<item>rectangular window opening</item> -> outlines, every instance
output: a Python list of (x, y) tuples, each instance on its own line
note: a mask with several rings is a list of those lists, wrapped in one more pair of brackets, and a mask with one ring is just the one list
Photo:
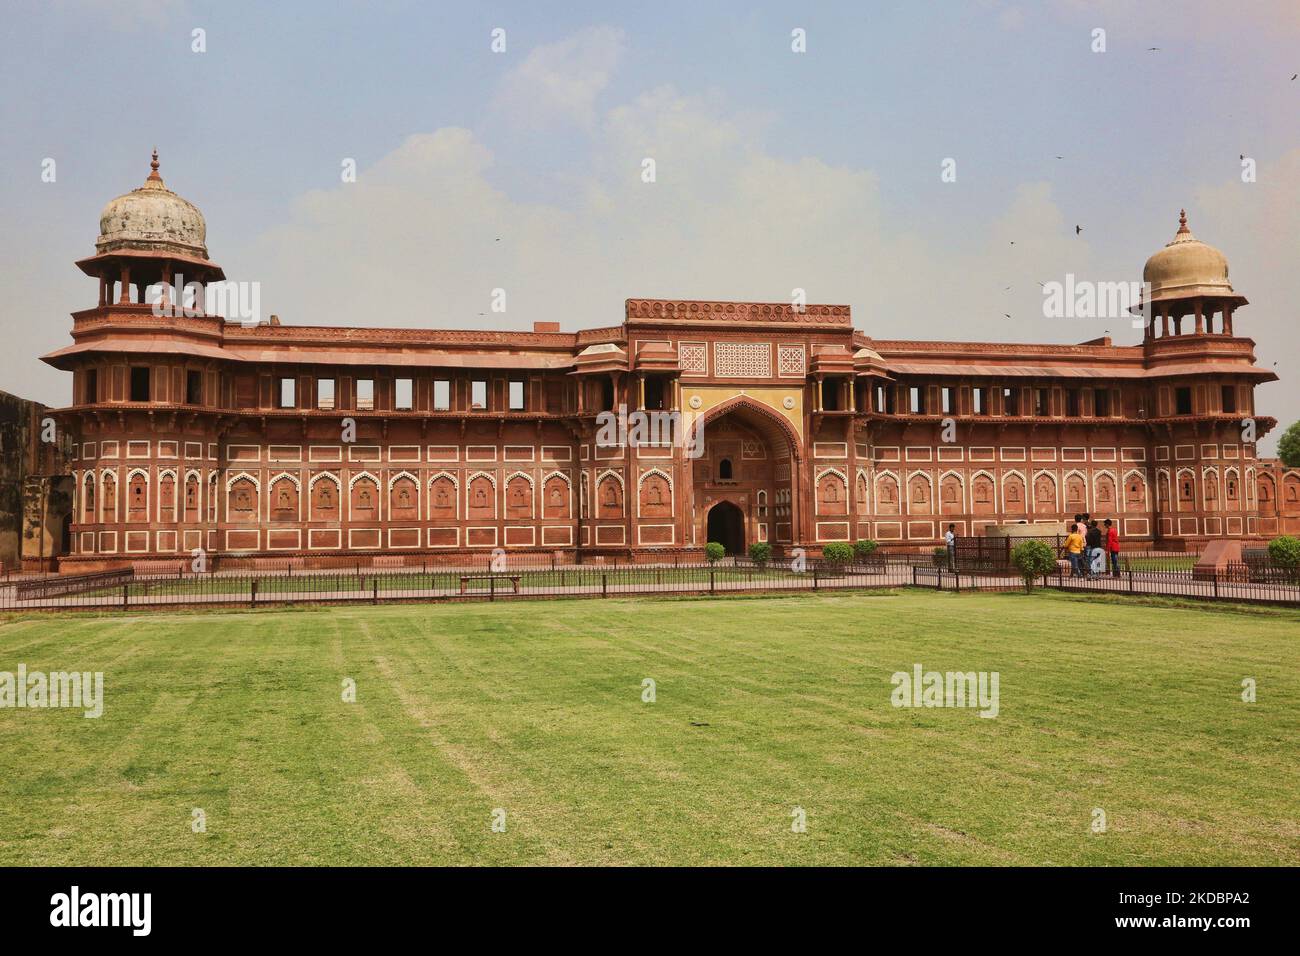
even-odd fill
[(331, 410), (335, 408), (335, 381), (332, 377), (323, 379), (317, 379), (317, 408), (323, 410)]
[(358, 379), (356, 383), (356, 410), (373, 410), (374, 406), (374, 379)]
[(399, 410), (411, 410), (413, 406), (413, 380), (409, 378), (396, 378), (394, 385), (394, 409)]
[(130, 400), (134, 402), (150, 402), (150, 367), (137, 367), (130, 368)]
[(1225, 413), (1235, 413), (1237, 410), (1237, 396), (1236, 387), (1232, 385), (1223, 385), (1221, 388), (1221, 399), (1222, 411)]

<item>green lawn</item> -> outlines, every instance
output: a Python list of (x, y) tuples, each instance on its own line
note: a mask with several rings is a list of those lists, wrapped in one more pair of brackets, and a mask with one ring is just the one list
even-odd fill
[[(12, 617), (0, 623), (0, 670), (103, 670), (105, 711), (97, 721), (76, 711), (0, 709), (0, 864), (1291, 864), (1300, 863), (1300, 657), (1298, 612), (1184, 606), (1051, 594), (905, 593), (668, 600), (541, 601), (214, 613)], [(984, 720), (972, 708), (894, 709), (890, 676), (916, 663), (927, 669), (1000, 672), (1000, 715)], [(1245, 677), (1258, 681), (1257, 703), (1239, 699)], [(1094, 807), (1107, 813), (1107, 832), (1090, 833)], [(642, 702), (642, 678), (657, 682), (657, 701)], [(206, 813), (207, 832), (191, 832), (193, 807)], [(790, 831), (795, 807), (806, 811), (807, 832)], [(341, 683), (355, 678), (357, 702), (342, 702)], [(506, 810), (506, 832), (491, 832), (493, 809)]]

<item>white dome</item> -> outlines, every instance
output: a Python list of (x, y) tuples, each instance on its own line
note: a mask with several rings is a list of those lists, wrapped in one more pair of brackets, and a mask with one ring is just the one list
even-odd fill
[(1196, 238), (1188, 227), (1185, 209), (1180, 212), (1179, 228), (1173, 240), (1149, 258), (1144, 266), (1143, 279), (1150, 287), (1150, 301), (1155, 302), (1201, 296), (1236, 296), (1229, 280), (1229, 265), (1222, 252)]
[(126, 249), (175, 254), (196, 258), (207, 259), (205, 220), (198, 208), (166, 187), (158, 171), (159, 164), (155, 150), (151, 166), (151, 173), (142, 186), (109, 202), (100, 214), (100, 236), (96, 242), (96, 251), (101, 254)]

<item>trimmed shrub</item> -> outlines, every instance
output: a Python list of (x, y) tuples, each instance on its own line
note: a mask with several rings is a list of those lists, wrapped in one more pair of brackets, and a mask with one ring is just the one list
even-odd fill
[(766, 542), (754, 542), (749, 546), (748, 553), (751, 561), (760, 566), (765, 566), (772, 556), (772, 548), (770, 544)]
[(860, 561), (867, 559), (873, 553), (877, 550), (878, 546), (876, 541), (868, 539), (855, 541), (853, 547), (855, 558)]
[(721, 543), (715, 542), (708, 542), (705, 547), (705, 557), (710, 564), (715, 563), (725, 557), (726, 552), (725, 548)]
[(1270, 541), (1268, 545), (1269, 558), (1274, 565), (1283, 569), (1293, 576), (1300, 574), (1300, 538), (1292, 536), (1281, 536)]
[(853, 547), (847, 542), (830, 542), (823, 546), (822, 556), (826, 563), (833, 568), (842, 568), (853, 560), (854, 552)]
[(1049, 574), (1057, 569), (1057, 560), (1053, 549), (1043, 541), (1027, 540), (1015, 546), (1011, 554), (1011, 561), (1023, 578), (1027, 592), (1032, 591), (1033, 583), (1036, 578)]

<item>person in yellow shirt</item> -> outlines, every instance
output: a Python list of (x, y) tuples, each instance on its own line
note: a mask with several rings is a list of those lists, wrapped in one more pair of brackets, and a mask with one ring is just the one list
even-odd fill
[(1078, 576), (1082, 574), (1082, 554), (1084, 546), (1084, 537), (1079, 532), (1075, 524), (1068, 524), (1069, 533), (1065, 541), (1064, 549), (1071, 566), (1071, 576)]

